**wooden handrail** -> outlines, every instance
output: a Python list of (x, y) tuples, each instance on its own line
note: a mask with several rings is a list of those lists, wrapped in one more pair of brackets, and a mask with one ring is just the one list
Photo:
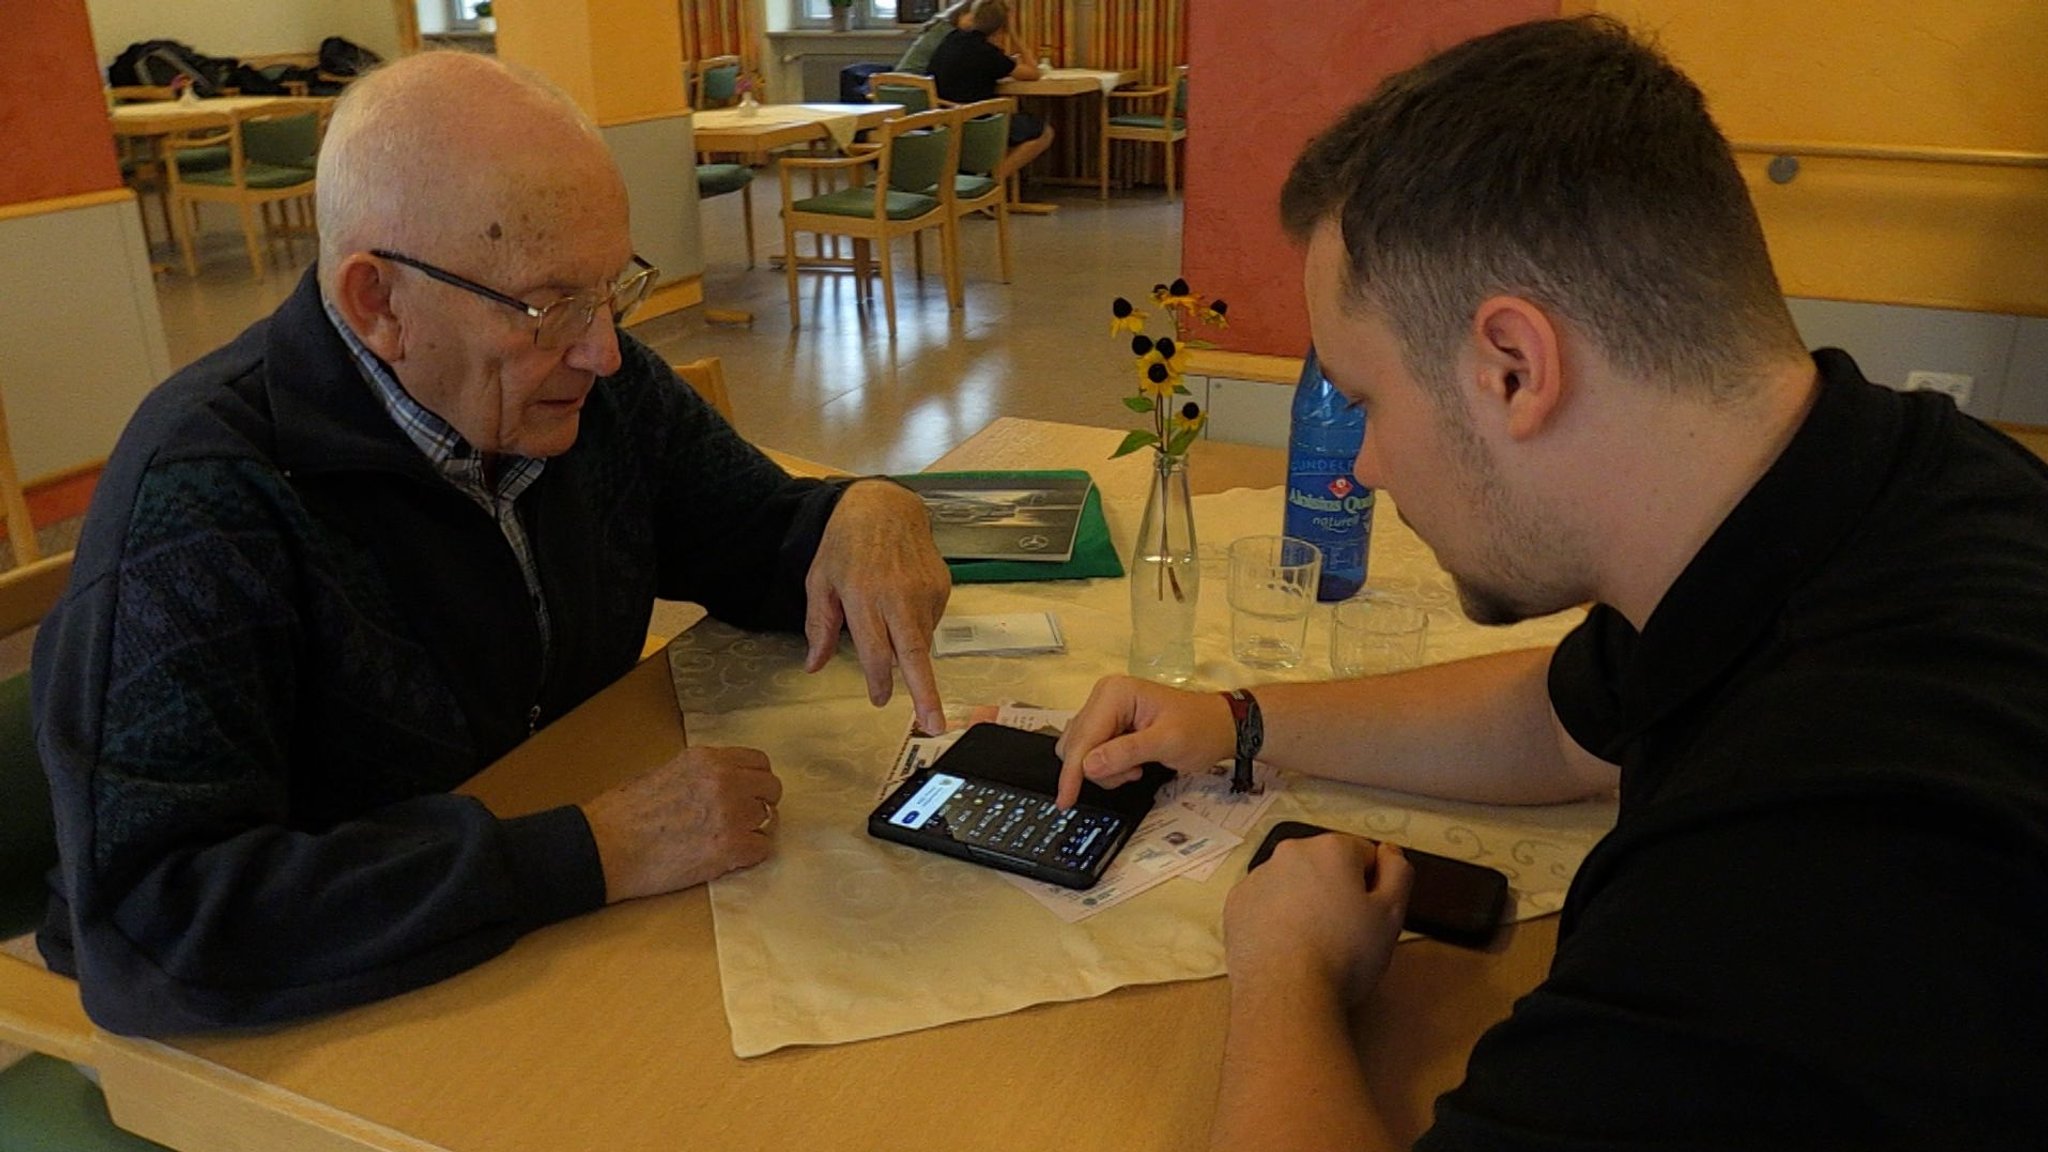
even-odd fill
[(1733, 152), (1775, 157), (1860, 159), (1893, 162), (2024, 168), (2048, 168), (2048, 154), (2032, 152), (1929, 146), (1902, 147), (1897, 146), (1842, 144), (1806, 141), (1775, 142), (1730, 141)]

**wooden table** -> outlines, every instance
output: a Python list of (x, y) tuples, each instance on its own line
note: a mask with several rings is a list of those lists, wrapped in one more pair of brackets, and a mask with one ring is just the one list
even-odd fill
[[(742, 1062), (730, 1053), (708, 898), (703, 888), (609, 908), (532, 934), (496, 961), (397, 999), (266, 1032), (158, 1043), (97, 1036), (83, 1058), (99, 1066), (113, 1114), (121, 1125), (178, 1148), (510, 1152), (570, 1149), (945, 1149), (1180, 1150), (1201, 1145), (1211, 1115), (1229, 994), (1223, 979), (1126, 988), (1095, 998), (853, 1044), (781, 1051)], [(1388, 976), (1361, 1016), (1369, 1082), (1403, 1147), (1428, 1121), (1433, 1098), (1459, 1079), (1473, 1039), (1541, 978), (1555, 943), (1554, 917), (1513, 926), (1489, 954), (1418, 941), (1399, 946)], [(658, 655), (474, 779), (468, 789), (508, 816), (585, 797), (668, 758), (683, 740), (664, 659)], [(1004, 418), (939, 460), (935, 468), (1087, 466), (1112, 491), (1144, 458), (1105, 461), (1122, 431)], [(1275, 483), (1283, 465), (1278, 451), (1202, 442), (1192, 454), (1191, 475), (1200, 490)]]
[(232, 119), (275, 106), (301, 104), (310, 101), (332, 102), (332, 98), (283, 96), (236, 96), (186, 101), (180, 100), (142, 102), (116, 105), (109, 110), (109, 126), (116, 136), (133, 137), (161, 136), (190, 129), (221, 124), (224, 117)]
[[(1010, 97), (1035, 97), (1061, 99), (1092, 97), (1097, 100), (1107, 100), (1105, 81), (1113, 88), (1134, 82), (1140, 74), (1134, 70), (1100, 70), (1065, 68), (1045, 69), (1040, 78), (1033, 80), (1005, 79), (998, 84), (998, 95)], [(1020, 202), (1010, 205), (1010, 211), (1031, 214), (1049, 214), (1057, 210), (1057, 205), (1042, 203)], [(1071, 177), (1067, 178), (1040, 178), (1049, 182), (1094, 184), (1093, 180)], [(1093, 123), (1099, 120), (1076, 116), (1073, 123)], [(1078, 154), (1089, 152), (1084, 148)]]
[(738, 107), (698, 111), (692, 114), (695, 146), (699, 152), (734, 153), (758, 159), (773, 150), (792, 145), (834, 139), (827, 123), (850, 117), (852, 132), (871, 128), (903, 110), (903, 105), (889, 104), (768, 104), (755, 106), (751, 111)]

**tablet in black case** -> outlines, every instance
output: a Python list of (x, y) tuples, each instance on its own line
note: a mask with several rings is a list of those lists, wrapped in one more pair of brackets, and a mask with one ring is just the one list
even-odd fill
[(931, 765), (903, 782), (869, 817), (869, 833), (876, 837), (1079, 890), (1093, 886), (1148, 812), (1158, 790), (1173, 774), (1161, 765), (1147, 764), (1139, 781), (1111, 790), (1086, 782), (1076, 806), (1063, 812), (1054, 805), (1061, 765), (1053, 735), (977, 723)]

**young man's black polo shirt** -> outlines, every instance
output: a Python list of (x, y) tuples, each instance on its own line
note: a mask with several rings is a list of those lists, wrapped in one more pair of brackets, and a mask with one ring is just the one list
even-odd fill
[(1419, 1147), (2013, 1148), (2038, 1145), (2048, 1131), (2048, 467), (1939, 397), (1870, 386), (1844, 353), (1819, 352), (1823, 389), (1796, 437), (1671, 587), (1639, 634), (1614, 610), (1597, 606), (1552, 658), (1552, 703), (1575, 740), (1623, 767), (1619, 823), (1586, 861), (1567, 898), (1552, 975), (1474, 1049), (1466, 1083), (1439, 1101), (1437, 1126)]

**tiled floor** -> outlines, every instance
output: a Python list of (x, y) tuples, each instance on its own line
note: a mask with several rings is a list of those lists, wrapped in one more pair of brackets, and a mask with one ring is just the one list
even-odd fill
[[(1108, 334), (1109, 302), (1117, 295), (1136, 295), (1177, 273), (1180, 248), (1180, 204), (1152, 191), (1119, 194), (1104, 205), (1088, 190), (1031, 189), (1032, 196), (1061, 205), (1054, 215), (1012, 217), (1014, 283), (998, 282), (994, 221), (970, 218), (961, 230), (966, 308), (957, 314), (946, 307), (934, 241), (927, 243), (928, 276), (921, 284), (912, 277), (908, 241), (898, 242), (897, 339), (888, 338), (876, 282), (869, 307), (859, 308), (850, 273), (801, 274), (804, 327), (790, 330), (785, 279), (765, 258), (782, 249), (774, 172), (765, 170), (755, 182), (755, 215), (762, 262), (748, 271), (737, 195), (704, 204), (707, 306), (752, 311), (752, 327), (708, 327), (701, 307), (639, 325), (634, 333), (672, 359), (721, 356), (741, 431), (755, 441), (856, 472), (916, 470), (999, 416), (1014, 415), (1106, 425), (1123, 425), (1129, 354)], [(224, 215), (209, 219), (198, 279), (174, 271), (158, 277), (158, 288), (173, 365), (183, 365), (217, 346), (284, 299), (312, 254), (301, 244), (298, 262), (254, 281), (232, 222)]]

